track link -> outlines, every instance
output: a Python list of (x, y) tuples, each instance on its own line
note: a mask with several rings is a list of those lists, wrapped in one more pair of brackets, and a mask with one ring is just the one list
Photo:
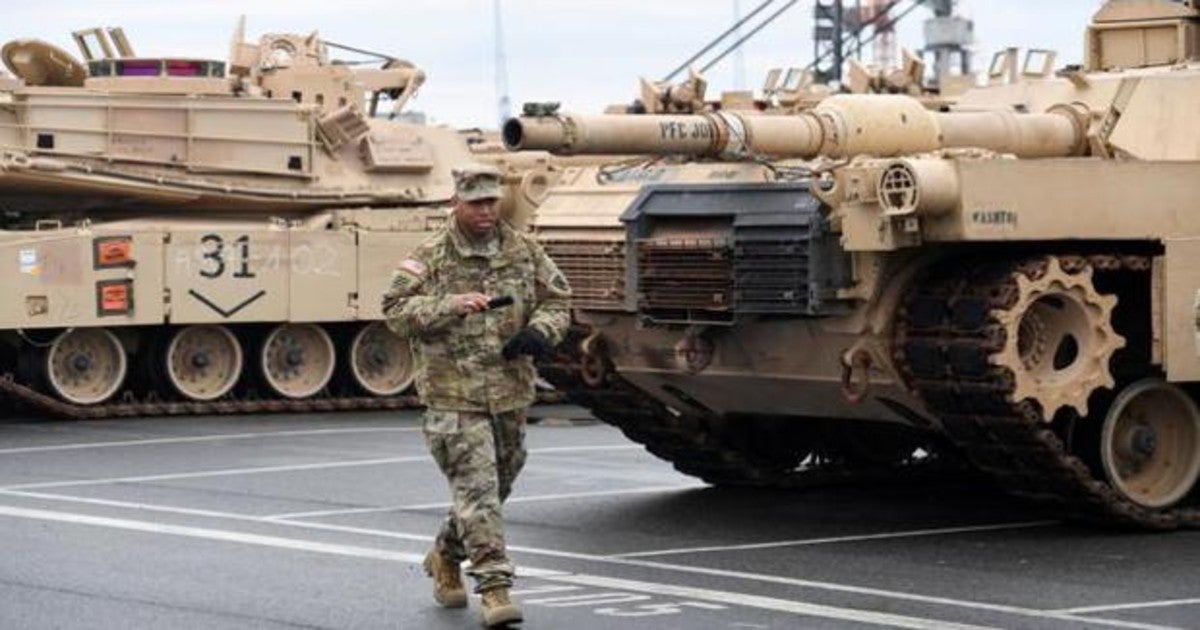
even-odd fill
[(64, 402), (18, 382), (10, 375), (3, 375), (0, 379), (0, 394), (8, 398), (54, 417), (73, 419), (96, 419), (150, 416), (213, 415), (267, 413), (288, 413), (407, 409), (418, 407), (416, 396), (376, 397), (336, 397), (295, 400), (273, 399), (228, 399), (206, 402), (160, 401), (149, 398), (138, 400), (127, 394), (121, 401), (97, 405), (80, 405)]
[[(318, 397), (298, 400), (282, 399), (223, 399), (209, 402), (171, 401), (156, 400), (152, 397), (137, 399), (128, 391), (119, 401), (98, 405), (78, 405), (62, 401), (19, 382), (10, 374), (0, 375), (0, 397), (16, 402), (56, 418), (83, 420), (159, 416), (216, 415), (361, 411), (417, 409), (421, 407), (416, 395), (405, 395), (382, 397)], [(551, 403), (561, 402), (562, 397), (558, 392), (538, 392), (538, 402)]]
[[(1034, 278), (1045, 272), (1049, 259), (1045, 256), (1018, 261), (938, 266), (944, 270), (917, 283), (906, 299), (895, 334), (896, 362), (908, 383), (943, 422), (946, 433), (974, 465), (1010, 493), (1053, 506), (1071, 518), (1137, 528), (1169, 529), (1200, 526), (1200, 511), (1194, 499), (1172, 509), (1150, 510), (1130, 501), (1095, 476), (1087, 463), (1069, 449), (1043, 416), (1039, 405), (1028, 400), (1012, 402), (1013, 376), (1009, 370), (989, 364), (989, 358), (1003, 346), (1007, 333), (991, 313), (1011, 306), (1017, 295), (1014, 272)], [(1057, 256), (1064, 270), (1077, 272), (1090, 266), (1095, 274), (1122, 272), (1147, 273), (1152, 263), (1150, 257), (1118, 255)]]

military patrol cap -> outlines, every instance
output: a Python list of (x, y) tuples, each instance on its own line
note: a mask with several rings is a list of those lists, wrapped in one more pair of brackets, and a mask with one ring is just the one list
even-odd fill
[(501, 172), (497, 169), (489, 165), (479, 164), (468, 164), (452, 171), (456, 194), (462, 201), (474, 201), (482, 199), (497, 199), (502, 196), (500, 186)]

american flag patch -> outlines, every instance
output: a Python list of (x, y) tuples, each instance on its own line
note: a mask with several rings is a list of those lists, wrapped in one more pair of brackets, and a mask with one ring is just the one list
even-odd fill
[(399, 264), (399, 268), (412, 274), (419, 277), (424, 276), (427, 269), (423, 263), (414, 259), (406, 259)]

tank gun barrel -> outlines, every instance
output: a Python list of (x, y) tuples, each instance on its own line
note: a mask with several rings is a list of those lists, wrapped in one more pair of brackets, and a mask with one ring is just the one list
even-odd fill
[(514, 118), (505, 123), (502, 136), (510, 150), (545, 150), (561, 154), (635, 154), (680, 155), (734, 159), (750, 154), (781, 158), (851, 157), (858, 155), (892, 156), (952, 148), (982, 148), (1029, 158), (1079, 155), (1086, 149), (1084, 115), (1072, 106), (1057, 106), (1044, 113), (1035, 114), (1000, 111), (933, 113), (915, 99), (900, 95), (839, 95), (826, 99), (812, 110), (791, 115), (774, 115), (719, 112), (690, 115), (549, 115)]
[(505, 122), (503, 137), (506, 147), (512, 150), (541, 149), (564, 154), (679, 154), (701, 156), (717, 156), (730, 153), (742, 138), (752, 135), (760, 141), (753, 147), (763, 152), (769, 147), (797, 146), (802, 151), (813, 151), (814, 130), (807, 129), (806, 120), (758, 117), (751, 119), (736, 115), (717, 113), (692, 115), (600, 115), (588, 116), (566, 115), (515, 118)]

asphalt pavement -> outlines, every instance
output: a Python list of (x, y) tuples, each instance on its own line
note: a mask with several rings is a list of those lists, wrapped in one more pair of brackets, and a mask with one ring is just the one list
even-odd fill
[[(1151, 533), (1107, 530), (1065, 523), (968, 479), (893, 479), (884, 484), (791, 491), (715, 489), (676, 472), (607, 425), (583, 420), (577, 408), (542, 409), (549, 419), (529, 428), (530, 458), (505, 512), (511, 554), (520, 568), (515, 594), (526, 614), (525, 628), (586, 630), (624, 628), (1200, 628), (1200, 532)], [(255, 628), (478, 628), (478, 600), (466, 610), (444, 610), (434, 606), (420, 562), (447, 507), (448, 491), (425, 448), (415, 412), (141, 419), (73, 422), (9, 416), (0, 424), (0, 629), (85, 628)]]

